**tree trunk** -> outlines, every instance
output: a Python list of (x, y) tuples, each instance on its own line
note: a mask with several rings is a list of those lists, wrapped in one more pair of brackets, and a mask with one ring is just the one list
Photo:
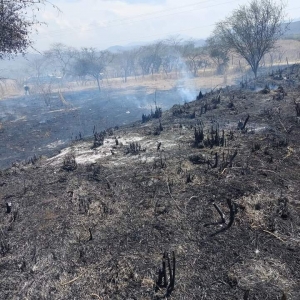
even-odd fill
[(99, 82), (99, 77), (96, 78), (96, 79), (99, 91), (100, 92), (101, 92), (100, 81)]

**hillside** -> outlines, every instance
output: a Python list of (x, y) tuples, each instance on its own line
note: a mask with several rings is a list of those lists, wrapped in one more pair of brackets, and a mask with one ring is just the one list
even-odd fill
[[(207, 299), (212, 300), (253, 299), (300, 299), (300, 159), (300, 65), (294, 65), (280, 73), (261, 79), (256, 83), (244, 82), (243, 86), (220, 89), (206, 94), (200, 99), (181, 105), (175, 105), (168, 111), (163, 111), (160, 119), (154, 118), (143, 123), (137, 122), (126, 126), (113, 128), (95, 135), (97, 139), (76, 142), (53, 157), (33, 158), (25, 164), (15, 164), (12, 168), (0, 171), (1, 200), (0, 221), (0, 299), (166, 299)], [(161, 271), (164, 250), (175, 260), (165, 261), (166, 272)], [(7, 212), (7, 203), (11, 203), (11, 211)], [(274, 90), (262, 89), (266, 84)]]
[(294, 21), (296, 22), (291, 22), (289, 26), (289, 30), (285, 33), (285, 37), (288, 38), (294, 38), (299, 40), (300, 36), (300, 21)]

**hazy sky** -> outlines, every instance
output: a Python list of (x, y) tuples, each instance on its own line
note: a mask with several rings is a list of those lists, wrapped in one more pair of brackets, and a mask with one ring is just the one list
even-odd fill
[[(34, 37), (36, 49), (43, 51), (49, 48), (51, 44), (59, 42), (73, 47), (95, 47), (103, 50), (114, 45), (124, 45), (161, 39), (173, 35), (180, 35), (185, 38), (207, 38), (213, 29), (215, 23), (223, 19), (241, 4), (249, 3), (247, 0), (216, 0), (212, 1), (180, 0), (51, 0), (51, 2), (58, 6), (62, 12), (59, 13), (48, 5), (38, 13), (39, 20), (47, 22), (48, 26), (39, 27), (39, 35)], [(299, 0), (288, 0), (286, 10), (287, 18), (300, 20), (300, 5)]]

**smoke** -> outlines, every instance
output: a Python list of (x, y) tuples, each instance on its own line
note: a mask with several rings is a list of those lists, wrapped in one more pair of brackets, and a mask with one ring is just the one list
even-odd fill
[(183, 103), (189, 102), (195, 100), (198, 94), (199, 90), (200, 89), (195, 86), (194, 80), (193, 82), (193, 77), (184, 59), (181, 58), (179, 59), (180, 63), (179, 62), (180, 67), (181, 79), (177, 81), (176, 87), (177, 91), (180, 96)]
[(195, 100), (198, 94), (195, 88), (179, 87), (177, 87), (177, 90), (180, 96), (183, 103), (189, 102)]

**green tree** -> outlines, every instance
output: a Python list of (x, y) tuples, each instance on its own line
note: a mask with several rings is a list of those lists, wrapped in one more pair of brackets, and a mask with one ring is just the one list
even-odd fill
[(0, 0), (0, 59), (3, 59), (5, 57), (12, 57), (20, 53), (25, 54), (28, 47), (32, 46), (33, 42), (30, 36), (33, 31), (36, 31), (35, 26), (43, 24), (36, 17), (36, 10), (38, 10), (41, 5), (51, 4), (53, 6), (57, 9), (58, 8), (52, 4), (46, 0)]
[(210, 37), (206, 40), (206, 47), (209, 55), (216, 65), (217, 67), (217, 74), (224, 74), (228, 66), (229, 58), (229, 53), (230, 49), (228, 46), (220, 36), (216, 33)]
[(242, 56), (249, 64), (256, 78), (260, 62), (264, 55), (274, 48), (276, 42), (284, 33), (287, 29), (288, 25), (284, 23), (284, 5), (282, 2), (277, 5), (273, 0), (252, 0), (249, 4), (241, 6), (223, 21), (217, 23), (215, 33), (220, 37), (227, 47), (232, 49)]

